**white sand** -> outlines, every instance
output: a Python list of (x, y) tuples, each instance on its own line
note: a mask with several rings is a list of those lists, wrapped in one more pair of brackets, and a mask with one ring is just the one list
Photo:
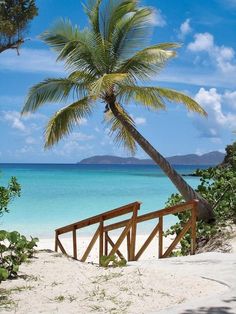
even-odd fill
[[(146, 250), (141, 257), (140, 260), (153, 259), (158, 259), (158, 236), (156, 236), (150, 244)], [(85, 251), (91, 239), (90, 237), (84, 237), (78, 237), (77, 239), (78, 259), (80, 259)], [(51, 238), (52, 239), (41, 239), (38, 245), (38, 249), (47, 249), (54, 250), (55, 246), (55, 240)], [(61, 236), (60, 239), (61, 242), (69, 255), (73, 255), (72, 241), (72, 237), (65, 237)], [(97, 241), (87, 259), (87, 262), (91, 262), (98, 263), (99, 257), (98, 259), (99, 245), (98, 240)], [(140, 248), (147, 238), (147, 235), (137, 235), (136, 242), (136, 254)], [(126, 259), (127, 257), (127, 242), (124, 240), (119, 249)], [(168, 237), (163, 239), (164, 248), (168, 247), (171, 241), (172, 237)], [(115, 243), (117, 239), (117, 235), (111, 236), (114, 243)], [(109, 246), (109, 251), (111, 248)]]
[[(179, 272), (173, 267), (164, 267), (168, 263), (168, 259), (160, 261), (156, 259), (158, 244), (154, 241), (140, 261), (129, 263), (127, 267), (106, 269), (87, 263), (82, 263), (55, 253), (39, 252), (31, 262), (21, 265), (21, 276), (18, 280), (6, 281), (1, 284), (0, 289), (5, 289), (9, 292), (8, 300), (14, 300), (16, 304), (9, 304), (9, 309), (0, 309), (0, 313), (60, 313), (64, 314), (75, 313), (155, 313), (162, 309), (213, 293), (221, 293), (228, 288), (216, 282), (187, 272)], [(54, 240), (41, 240), (39, 248), (54, 248)], [(84, 238), (80, 240), (79, 253), (89, 238)], [(97, 257), (97, 248), (90, 254), (90, 260)], [(65, 238), (64, 243), (66, 248), (70, 250), (70, 240)], [(139, 247), (145, 236), (140, 235), (137, 240)], [(3, 298), (7, 291), (0, 290)]]

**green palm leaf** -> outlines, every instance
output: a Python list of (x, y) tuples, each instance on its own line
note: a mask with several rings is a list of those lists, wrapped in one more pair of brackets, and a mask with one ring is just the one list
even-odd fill
[(146, 87), (134, 86), (124, 85), (120, 84), (119, 95), (122, 102), (129, 102), (133, 100), (147, 107), (153, 109), (166, 109), (166, 106), (164, 100), (165, 99), (172, 102), (184, 104), (188, 110), (199, 113), (200, 114), (206, 116), (207, 114), (203, 108), (194, 100), (190, 97), (180, 92), (170, 89), (163, 88), (157, 87)]
[(45, 148), (49, 148), (58, 142), (62, 138), (70, 133), (75, 125), (80, 123), (81, 119), (90, 115), (92, 110), (91, 99), (87, 97), (79, 100), (70, 105), (63, 108), (56, 112), (54, 116), (50, 120), (46, 128), (45, 135)]
[(156, 88), (154, 87), (141, 87), (137, 86), (123, 85), (121, 84), (119, 89), (118, 96), (119, 96), (122, 103), (129, 103), (130, 101), (134, 101), (148, 108), (159, 110), (160, 109), (166, 109), (166, 107), (163, 99), (156, 90)]
[(30, 112), (34, 112), (42, 105), (46, 103), (53, 102), (63, 102), (67, 100), (69, 95), (73, 89), (77, 96), (86, 94), (86, 85), (83, 83), (77, 83), (70, 79), (66, 78), (59, 78), (57, 79), (48, 79), (44, 81), (33, 86), (29, 91), (26, 102), (22, 110), (22, 114)]
[(125, 73), (114, 73), (112, 74), (105, 74), (101, 77), (95, 81), (91, 84), (91, 93), (94, 95), (100, 96), (101, 97), (103, 93), (105, 95), (107, 91), (109, 95), (116, 84), (123, 81), (128, 79), (128, 75)]
[(160, 96), (172, 102), (184, 104), (187, 109), (189, 110), (197, 113), (204, 116), (207, 116), (207, 114), (205, 110), (194, 100), (190, 97), (182, 93), (175, 90), (164, 88), (156, 87), (156, 89)]
[(40, 35), (40, 38), (52, 48), (57, 52), (61, 52), (61, 51), (65, 46), (67, 44), (71, 42), (78, 41), (80, 37), (80, 33), (78, 27), (76, 26), (72, 26), (70, 20), (66, 19), (61, 19), (55, 23), (51, 28)]

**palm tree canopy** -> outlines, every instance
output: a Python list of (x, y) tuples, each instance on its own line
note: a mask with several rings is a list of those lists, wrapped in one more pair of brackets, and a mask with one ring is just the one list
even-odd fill
[(66, 78), (49, 78), (31, 88), (27, 97), (22, 113), (24, 114), (35, 111), (43, 105), (52, 102), (60, 102), (65, 103), (73, 98), (73, 102), (60, 110), (50, 119), (45, 134), (45, 147), (50, 147), (56, 143), (63, 137), (71, 132), (72, 128), (84, 117), (91, 114), (94, 104), (105, 103), (106, 107), (105, 121), (110, 125), (111, 133), (115, 135), (115, 140), (134, 154), (136, 147), (135, 141), (126, 129), (116, 118), (109, 109), (109, 99), (115, 99), (118, 110), (128, 124), (136, 125), (133, 120), (123, 106), (132, 101), (152, 110), (166, 109), (166, 101), (184, 104), (187, 109), (206, 116), (204, 109), (195, 101), (188, 96), (180, 92), (165, 88), (153, 86), (146, 86), (145, 82), (158, 73), (165, 65), (168, 60), (176, 56), (176, 49), (180, 45), (176, 43), (158, 43), (150, 46), (151, 31), (151, 20), (153, 12), (151, 8), (141, 7), (138, 0), (89, 0), (83, 8), (88, 17), (89, 27), (84, 29), (72, 25), (69, 20), (60, 20), (53, 27), (42, 34), (41, 38), (56, 52), (58, 61), (64, 61), (68, 74)]

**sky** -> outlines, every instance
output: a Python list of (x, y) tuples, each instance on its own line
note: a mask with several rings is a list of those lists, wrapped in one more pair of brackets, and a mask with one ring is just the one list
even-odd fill
[[(197, 101), (208, 112), (208, 117), (204, 118), (189, 112), (181, 104), (177, 105), (173, 103), (168, 104), (166, 111), (151, 112), (139, 107), (135, 104), (131, 104), (126, 108), (132, 116), (138, 129), (164, 156), (168, 156), (192, 153), (203, 154), (215, 150), (224, 151), (225, 146), (235, 140), (236, 136), (233, 132), (236, 127), (236, 0), (201, 0), (195, 1), (184, 0), (140, 1), (142, 5), (153, 7), (153, 15), (151, 21), (153, 28), (152, 43), (167, 42), (177, 42), (182, 43), (182, 47), (178, 50), (178, 56), (172, 60), (162, 72), (151, 80), (147, 85), (169, 87), (188, 94)], [(89, 119), (84, 119), (75, 127), (70, 135), (50, 150), (44, 150), (44, 129), (50, 116), (64, 104), (47, 104), (34, 114), (22, 118), (20, 114), (26, 96), (31, 86), (47, 78), (67, 76), (62, 64), (55, 63), (56, 55), (39, 39), (39, 35), (61, 17), (70, 19), (73, 24), (78, 24), (82, 28), (88, 24), (80, 1), (68, 0), (38, 0), (39, 15), (31, 22), (25, 44), (21, 47), (19, 57), (13, 49), (0, 54), (0, 162), (25, 163), (73, 163), (90, 156), (107, 154), (123, 156), (129, 155), (121, 147), (117, 147), (109, 133), (107, 127), (103, 122), (103, 107), (98, 105)], [(146, 158), (145, 154), (140, 148), (135, 157)]]

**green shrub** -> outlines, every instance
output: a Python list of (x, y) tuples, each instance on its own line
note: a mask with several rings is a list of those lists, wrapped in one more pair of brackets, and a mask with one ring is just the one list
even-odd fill
[(102, 267), (106, 267), (110, 266), (115, 267), (122, 267), (126, 266), (127, 262), (126, 259), (123, 258), (119, 260), (118, 261), (118, 257), (114, 255), (110, 256), (103, 255), (100, 260), (100, 263)]
[(22, 262), (24, 262), (33, 255), (34, 249), (37, 245), (38, 239), (36, 238), (31, 238), (31, 240), (27, 240), (25, 236), (21, 235), (18, 231), (8, 232), (1, 229), (0, 234), (0, 282), (9, 278), (13, 278), (17, 276), (17, 273)]
[[(227, 147), (227, 154), (224, 163), (219, 166), (210, 168), (205, 170), (198, 170), (194, 173), (200, 177), (200, 183), (196, 190), (199, 193), (212, 205), (215, 219), (214, 223), (208, 224), (198, 220), (196, 229), (197, 235), (197, 247), (205, 243), (223, 227), (225, 227), (228, 222), (236, 223), (236, 143)], [(185, 212), (176, 214), (180, 221), (168, 229), (165, 234), (166, 236), (171, 235), (178, 235), (184, 225), (188, 220), (190, 216), (190, 212)], [(174, 255), (186, 255), (190, 253), (190, 244), (191, 240), (190, 233), (188, 231), (180, 242), (181, 248), (179, 252), (175, 252)], [(167, 207), (182, 203), (184, 201), (181, 195), (177, 194), (172, 194), (166, 204)], [(230, 158), (227, 157), (230, 151)]]
[(2, 215), (6, 212), (9, 212), (8, 206), (11, 201), (16, 197), (18, 197), (20, 196), (21, 188), (20, 184), (17, 181), (16, 177), (12, 177), (9, 182), (7, 187), (1, 186), (0, 187), (0, 215)]

